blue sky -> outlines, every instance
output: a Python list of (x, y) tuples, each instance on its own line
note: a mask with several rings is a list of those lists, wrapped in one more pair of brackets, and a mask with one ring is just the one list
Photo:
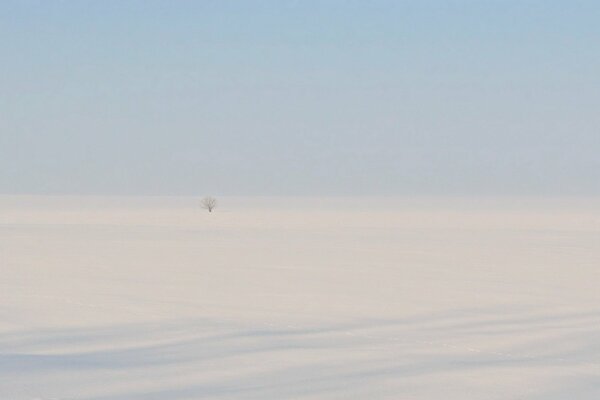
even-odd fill
[(600, 2), (589, 1), (133, 1), (4, 1), (0, 5), (0, 193), (139, 194), (338, 195), (600, 194)]

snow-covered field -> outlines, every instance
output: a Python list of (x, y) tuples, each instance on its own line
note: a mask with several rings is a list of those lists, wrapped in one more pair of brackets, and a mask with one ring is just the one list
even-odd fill
[(0, 197), (0, 400), (271, 399), (600, 399), (600, 199), (382, 199), (220, 198), (220, 207), (212, 214), (200, 209), (195, 198)]

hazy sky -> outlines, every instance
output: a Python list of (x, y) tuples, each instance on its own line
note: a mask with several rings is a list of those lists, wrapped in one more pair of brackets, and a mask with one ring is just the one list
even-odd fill
[(421, 194), (600, 194), (600, 2), (596, 0), (432, 1), (278, 1), (47, 1), (1, 0), (0, 9), (0, 193), (165, 194), (364, 195)]

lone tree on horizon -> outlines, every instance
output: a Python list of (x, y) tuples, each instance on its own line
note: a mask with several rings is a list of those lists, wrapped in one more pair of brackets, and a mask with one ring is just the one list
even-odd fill
[(217, 205), (217, 201), (214, 197), (208, 196), (201, 200), (201, 207), (208, 210), (210, 213)]

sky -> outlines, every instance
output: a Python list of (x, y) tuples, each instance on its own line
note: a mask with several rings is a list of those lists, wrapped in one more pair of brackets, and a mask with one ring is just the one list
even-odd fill
[(240, 195), (599, 195), (600, 189), (600, 1), (513, 0), (315, 1), (305, 0), (91, 1), (1, 0), (0, 11), (0, 194)]

